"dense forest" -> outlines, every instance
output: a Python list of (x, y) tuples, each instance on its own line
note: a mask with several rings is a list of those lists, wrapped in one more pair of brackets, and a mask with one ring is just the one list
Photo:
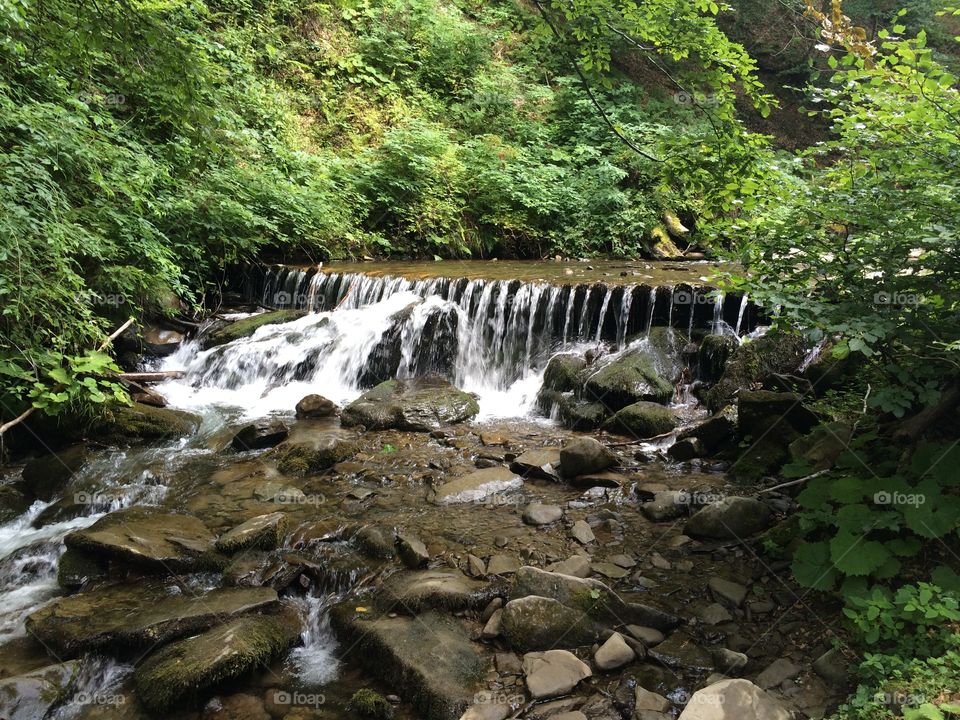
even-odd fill
[[(489, 0), (339, 0), (329, 3), (286, 0), (0, 0), (0, 421), (13, 427), (30, 413), (86, 422), (128, 399), (106, 338), (127, 319), (177, 318), (193, 324), (217, 308), (230, 271), (245, 262), (383, 259), (710, 258), (734, 263), (718, 283), (765, 308), (775, 332), (796, 335), (831, 359), (831, 388), (816, 399), (823, 414), (852, 423), (851, 442), (838, 461), (842, 477), (798, 461), (785, 466), (784, 481), (801, 480), (798, 521), (804, 542), (789, 553), (797, 583), (840, 600), (848, 629), (863, 654), (855, 691), (833, 716), (839, 720), (960, 717), (960, 578), (955, 571), (960, 529), (957, 432), (960, 385), (960, 11), (947, 0), (776, 0)], [(927, 497), (920, 506), (871, 505), (868, 500), (889, 487)], [(925, 698), (913, 706), (886, 701), (892, 691)], [(781, 559), (786, 550), (769, 540), (767, 552)]]

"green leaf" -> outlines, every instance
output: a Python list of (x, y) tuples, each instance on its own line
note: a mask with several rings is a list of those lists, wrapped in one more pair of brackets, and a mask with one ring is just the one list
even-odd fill
[(825, 591), (830, 590), (834, 587), (837, 576), (837, 572), (830, 562), (830, 549), (826, 542), (817, 542), (800, 545), (794, 554), (792, 569), (798, 583), (805, 587)]
[(830, 559), (836, 569), (846, 575), (855, 576), (866, 576), (883, 566), (890, 559), (891, 554), (882, 543), (865, 539), (862, 534), (858, 535), (840, 530), (830, 542)]

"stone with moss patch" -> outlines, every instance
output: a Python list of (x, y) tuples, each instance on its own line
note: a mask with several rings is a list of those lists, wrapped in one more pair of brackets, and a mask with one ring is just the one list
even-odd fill
[(216, 541), (216, 547), (219, 551), (230, 554), (251, 548), (272, 549), (282, 545), (288, 525), (287, 517), (284, 513), (276, 512), (254, 517), (231, 529)]
[(265, 615), (247, 615), (216, 626), (200, 634), (171, 644), (151, 655), (134, 672), (134, 681), (140, 701), (153, 713), (162, 713), (174, 707), (180, 707), (207, 689), (267, 665), (297, 641), (301, 630), (299, 617), (295, 610), (285, 607), (280, 613)]
[(708, 335), (702, 340), (697, 352), (697, 367), (699, 379), (709, 383), (717, 382), (721, 377), (729, 359), (738, 346), (738, 339), (729, 335)]
[(203, 346), (209, 348), (221, 345), (253, 335), (259, 328), (269, 325), (290, 322), (304, 316), (306, 311), (289, 309), (272, 311), (237, 320), (215, 331), (204, 339)]
[(603, 423), (602, 427), (605, 431), (636, 438), (644, 438), (653, 437), (673, 430), (677, 424), (677, 420), (673, 412), (665, 406), (650, 402), (641, 401), (628, 406), (620, 410)]
[(73, 549), (68, 549), (60, 557), (58, 563), (57, 582), (60, 587), (70, 590), (77, 590), (90, 581), (104, 579), (107, 575), (107, 564), (81, 551)]
[(543, 388), (559, 392), (565, 392), (577, 390), (581, 383), (581, 374), (587, 364), (585, 358), (571, 353), (563, 353), (552, 356), (545, 369), (543, 379)]
[(591, 644), (597, 640), (601, 626), (579, 610), (564, 605), (556, 599), (537, 596), (528, 596), (512, 600), (505, 605), (501, 618), (502, 635), (514, 650), (522, 652), (555, 648), (570, 648)]
[(707, 393), (705, 399), (709, 410), (715, 413), (723, 407), (733, 402), (739, 390), (753, 386), (773, 374), (790, 374), (796, 372), (806, 353), (806, 344), (801, 336), (777, 332), (770, 332), (762, 337), (743, 343), (731, 355), (718, 382)]
[(354, 693), (349, 702), (349, 707), (366, 720), (389, 720), (393, 715), (393, 707), (382, 695), (368, 688), (363, 688)]
[(270, 454), (277, 464), (277, 469), (284, 474), (299, 477), (322, 472), (352, 456), (356, 450), (355, 444), (349, 440), (331, 435), (321, 435), (310, 440), (293, 441), (289, 440), (278, 445)]
[(647, 352), (641, 350), (624, 354), (614, 359), (588, 377), (584, 385), (583, 396), (587, 401), (599, 403), (613, 411), (619, 410), (639, 401), (668, 402), (673, 393), (673, 386), (658, 373), (654, 360)]
[(183, 411), (150, 406), (135, 402), (131, 406), (117, 406), (108, 411), (106, 415), (92, 427), (91, 434), (100, 439), (110, 442), (125, 442), (130, 440), (147, 439), (174, 438), (192, 435), (201, 425), (201, 417)]
[(341, 423), (345, 426), (363, 426), (368, 430), (395, 429), (424, 432), (438, 429), (443, 426), (463, 422), (475, 416), (480, 410), (475, 396), (458, 389), (446, 380), (438, 377), (428, 377), (408, 380), (391, 380), (381, 383), (344, 408), (341, 415)]

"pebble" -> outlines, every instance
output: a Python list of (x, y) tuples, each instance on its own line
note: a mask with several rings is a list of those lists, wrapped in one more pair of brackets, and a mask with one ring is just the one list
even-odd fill
[(667, 570), (671, 569), (672, 567), (671, 563), (658, 553), (654, 552), (650, 557), (650, 561), (653, 566), (660, 569)]
[(636, 625), (627, 625), (625, 629), (631, 636), (644, 643), (645, 646), (649, 647), (657, 645), (665, 639), (664, 633), (654, 628)]
[(581, 578), (585, 578), (589, 576), (591, 571), (591, 565), (589, 557), (582, 555), (574, 555), (569, 558), (550, 567), (550, 571)]
[(755, 682), (760, 688), (767, 689), (776, 687), (786, 680), (791, 679), (799, 675), (801, 669), (786, 658), (781, 658), (776, 660), (758, 675)]
[(487, 564), (487, 573), (493, 575), (498, 575), (514, 573), (518, 570), (520, 566), (518, 561), (515, 557), (510, 555), (499, 554), (491, 557)]
[(481, 634), (484, 639), (493, 639), (500, 636), (501, 632), (501, 622), (503, 611), (502, 607), (494, 611), (490, 618), (485, 625)]
[(546, 505), (539, 503), (531, 503), (523, 510), (523, 519), (525, 523), (536, 526), (548, 524), (558, 521), (563, 515), (563, 511), (559, 506), (553, 505)]
[(708, 587), (719, 602), (723, 603), (729, 607), (740, 607), (743, 603), (748, 593), (748, 588), (738, 583), (718, 577), (711, 577), (708, 582)]
[(699, 611), (698, 615), (707, 625), (718, 625), (733, 619), (730, 613), (723, 605), (717, 603), (712, 603)]
[(579, 542), (585, 545), (595, 541), (595, 536), (589, 525), (583, 520), (579, 520), (575, 522), (570, 531), (570, 535)]
[(608, 639), (596, 652), (594, 656), (595, 663), (600, 670), (612, 670), (620, 667), (634, 660), (636, 655), (631, 647), (625, 642), (623, 637), (618, 633), (614, 632)]
[(619, 554), (609, 557), (608, 561), (620, 567), (628, 569), (633, 567), (637, 564), (635, 560), (629, 556), (624, 554)]
[(605, 562), (600, 562), (598, 563), (592, 563), (590, 567), (592, 571), (610, 579), (620, 579), (625, 577), (629, 574), (628, 571), (614, 564)]

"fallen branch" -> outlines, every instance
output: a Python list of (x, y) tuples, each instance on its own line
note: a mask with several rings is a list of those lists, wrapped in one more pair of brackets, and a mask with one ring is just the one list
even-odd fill
[(831, 468), (828, 468), (814, 473), (799, 479), (776, 485), (759, 491), (758, 494), (773, 492), (781, 489), (798, 485), (825, 474), (829, 472)]
[(656, 440), (663, 439), (675, 434), (675, 431), (670, 431), (656, 436), (624, 442), (607, 444), (607, 447), (623, 447), (642, 443), (651, 442)]
[(160, 382), (169, 379), (174, 379), (182, 377), (185, 373), (179, 370), (172, 370), (170, 371), (142, 372), (128, 372), (115, 374), (111, 377), (124, 381), (128, 381), (136, 383), (141, 383)]

